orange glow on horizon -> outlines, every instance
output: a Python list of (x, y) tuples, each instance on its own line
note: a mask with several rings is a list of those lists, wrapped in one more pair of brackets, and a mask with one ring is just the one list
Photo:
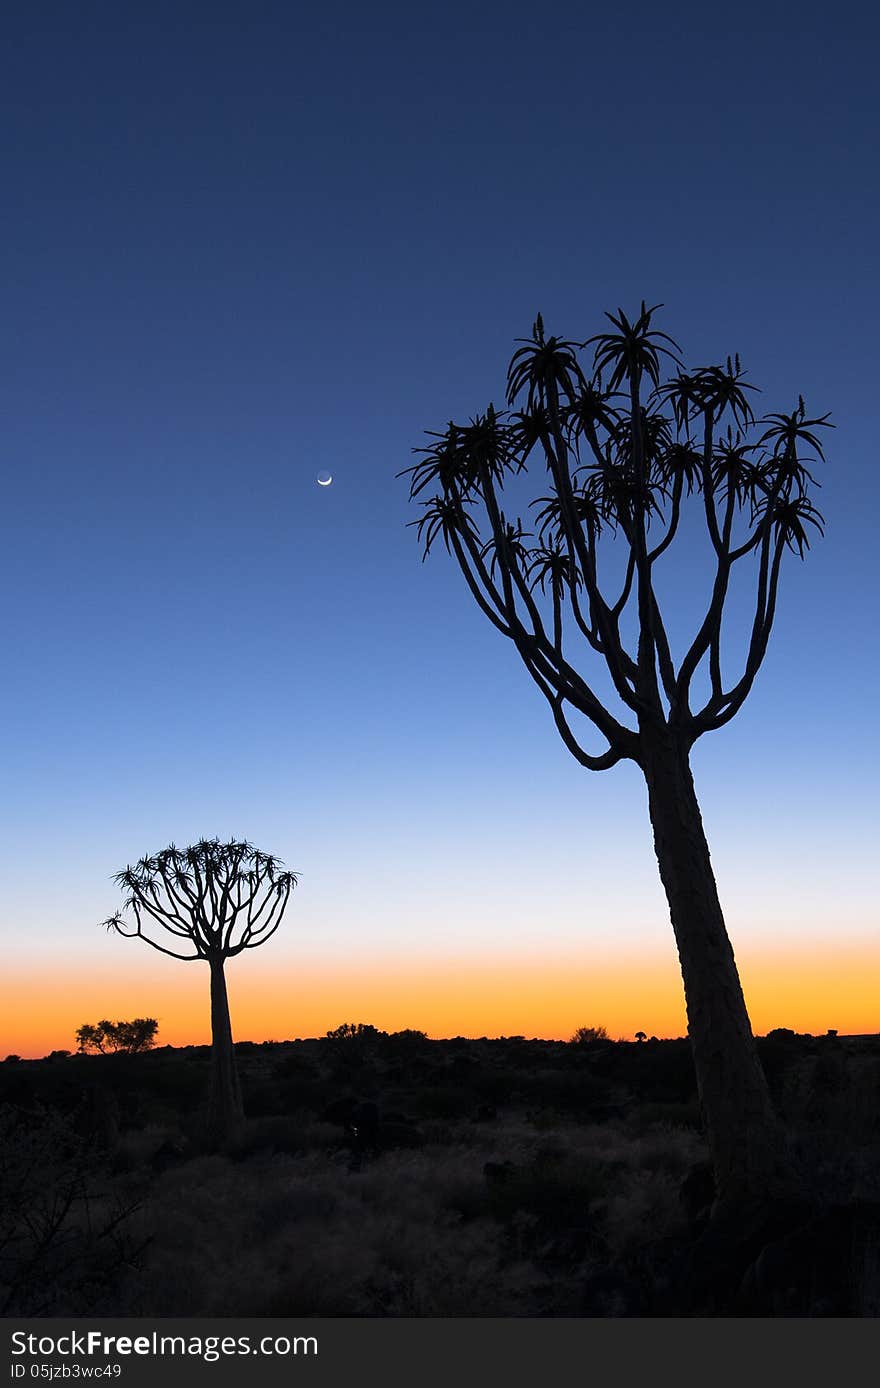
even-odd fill
[[(320, 1036), (343, 1021), (370, 1023), (386, 1031), (415, 1027), (433, 1037), (521, 1035), (566, 1040), (579, 1025), (604, 1025), (612, 1037), (631, 1039), (638, 1030), (661, 1037), (685, 1035), (686, 1019), (678, 962), (671, 940), (669, 948), (616, 953), (615, 958), (522, 956), (495, 963), (484, 957), (461, 959), (311, 961), (282, 974), (267, 961), (231, 961), (227, 972), (234, 1037), (256, 1041)], [(35, 969), (14, 971), (4, 1005), (0, 1053), (36, 1059), (54, 1049), (75, 1049), (75, 1030), (84, 1023), (148, 1015), (159, 1018), (158, 1044), (202, 1044), (210, 1040), (207, 972), (200, 963), (189, 966), (144, 958), (138, 967), (121, 970), (117, 960), (101, 969), (76, 967), (48, 979)], [(842, 1035), (880, 1032), (880, 968), (875, 947), (860, 941), (808, 952), (778, 947), (739, 949), (738, 962), (754, 1030), (759, 1036), (777, 1025), (818, 1035), (833, 1027)]]

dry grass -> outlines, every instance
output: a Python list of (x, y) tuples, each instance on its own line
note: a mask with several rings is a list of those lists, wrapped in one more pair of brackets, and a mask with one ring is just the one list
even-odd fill
[[(676, 1299), (697, 1226), (688, 1224), (681, 1198), (683, 1179), (706, 1158), (687, 1044), (578, 1046), (513, 1039), (424, 1043), (411, 1055), (390, 1038), (360, 1049), (309, 1042), (249, 1049), (241, 1057), (250, 1120), (234, 1153), (210, 1156), (200, 1147), (198, 1102), (206, 1056), (141, 1056), (142, 1064), (26, 1066), (6, 1073), (8, 1133), (0, 1121), (0, 1162), (8, 1195), (0, 1200), (0, 1291), (16, 1288), (15, 1312), (35, 1315), (469, 1317), (668, 1315)], [(770, 1083), (818, 1210), (853, 1201), (880, 1206), (880, 1056), (868, 1042), (797, 1038), (790, 1033), (763, 1045)], [(119, 1099), (122, 1139), (100, 1138), (84, 1080)], [(39, 1227), (72, 1191), (61, 1224), (40, 1244)], [(136, 1207), (112, 1238), (101, 1233), (116, 1210)]]
[[(696, 1133), (667, 1129), (637, 1137), (620, 1125), (563, 1125), (538, 1132), (521, 1116), (489, 1130), (464, 1123), (444, 1132), (446, 1143), (377, 1155), (356, 1169), (347, 1151), (316, 1146), (298, 1153), (257, 1151), (243, 1161), (215, 1155), (196, 1158), (155, 1178), (140, 1225), (151, 1246), (142, 1268), (125, 1279), (114, 1313), (131, 1315), (496, 1316), (606, 1313), (589, 1305), (588, 1286), (604, 1270), (636, 1266), (653, 1240), (673, 1238), (683, 1232), (676, 1191), (685, 1171), (705, 1154)], [(500, 1184), (486, 1179), (485, 1163), (493, 1163), (504, 1172)]]

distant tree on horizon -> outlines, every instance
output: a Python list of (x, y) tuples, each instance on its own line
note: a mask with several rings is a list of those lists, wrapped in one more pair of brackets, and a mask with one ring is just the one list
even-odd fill
[[(410, 477), (410, 499), (425, 497), (417, 524), (425, 558), (439, 539), (456, 559), (475, 603), (496, 630), (511, 642), (546, 700), (562, 742), (583, 768), (601, 772), (630, 759), (645, 777), (655, 850), (678, 948), (698, 1087), (721, 1207), (789, 1185), (790, 1169), (758, 1054), (719, 899), (690, 766), (690, 752), (698, 737), (721, 728), (741, 709), (764, 659), (775, 615), (782, 560), (787, 550), (804, 557), (812, 529), (822, 533), (822, 517), (809, 499), (810, 461), (824, 456), (817, 434), (829, 417), (808, 418), (802, 397), (790, 412), (754, 415), (739, 358), (685, 369), (673, 339), (653, 327), (654, 309), (643, 304), (636, 318), (606, 314), (612, 329), (578, 343), (546, 335), (540, 314), (508, 365), (506, 412), (493, 409), (433, 433), (416, 464), (397, 475)], [(700, 623), (677, 663), (654, 578), (691, 498), (697, 501), (713, 571)], [(751, 625), (738, 675), (722, 668), (722, 618), (734, 571), (753, 564)], [(515, 491), (533, 453), (540, 461), (544, 494), (527, 501), (534, 518), (524, 524)], [(610, 680), (611, 703), (600, 699), (578, 659), (585, 653)], [(617, 538), (621, 563), (610, 593), (606, 554), (606, 540)], [(598, 751), (586, 747), (572, 718), (574, 712), (602, 736)], [(584, 371), (577, 353), (592, 346), (592, 362)], [(672, 369), (661, 379), (664, 358)]]
[(335, 1028), (327, 1030), (326, 1038), (333, 1041), (364, 1041), (387, 1037), (388, 1033), (380, 1030), (372, 1024), (356, 1023), (343, 1023)]
[(96, 1024), (85, 1024), (76, 1030), (77, 1051), (84, 1054), (90, 1051), (134, 1054), (153, 1048), (159, 1022), (154, 1018), (136, 1018), (129, 1021), (112, 1022), (106, 1019), (100, 1021)]
[[(240, 1133), (244, 1114), (233, 1043), (225, 974), (226, 960), (268, 941), (280, 925), (290, 894), (298, 879), (296, 873), (283, 870), (280, 860), (255, 848), (248, 841), (205, 839), (182, 850), (173, 845), (152, 856), (147, 856), (114, 875), (114, 881), (128, 893), (123, 908), (101, 924), (128, 938), (141, 938), (159, 952), (186, 961), (201, 960), (209, 964), (212, 1038), (212, 1075), (207, 1118), (208, 1133), (219, 1145), (233, 1142)], [(177, 945), (160, 944), (151, 934), (158, 928)], [(123, 916), (127, 910), (135, 917), (133, 927)]]

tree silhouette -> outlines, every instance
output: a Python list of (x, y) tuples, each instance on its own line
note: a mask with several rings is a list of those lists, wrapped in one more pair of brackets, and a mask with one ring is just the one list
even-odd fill
[[(244, 1116), (234, 1052), (225, 975), (226, 960), (263, 943), (278, 929), (297, 875), (283, 870), (279, 860), (242, 841), (221, 842), (215, 837), (181, 850), (172, 845), (153, 856), (142, 858), (113, 877), (127, 893), (123, 908), (102, 924), (126, 937), (141, 938), (157, 950), (180, 960), (206, 960), (210, 969), (212, 1048), (212, 1077), (207, 1118), (209, 1135), (220, 1144), (235, 1140)], [(158, 927), (177, 945), (161, 944), (153, 937)], [(135, 917), (133, 926), (123, 916), (127, 910)]]
[(154, 1047), (158, 1021), (153, 1018), (136, 1018), (130, 1021), (111, 1022), (105, 1018), (94, 1025), (85, 1024), (76, 1031), (78, 1049), (82, 1054), (93, 1050), (104, 1054), (108, 1051), (132, 1054)]
[(388, 1035), (371, 1024), (357, 1023), (344, 1023), (326, 1032), (326, 1037), (333, 1041), (370, 1041)]
[[(776, 609), (781, 563), (787, 549), (804, 557), (812, 528), (822, 531), (822, 519), (807, 495), (813, 478), (801, 453), (824, 457), (817, 433), (828, 417), (808, 419), (802, 397), (793, 411), (755, 418), (739, 359), (685, 370), (673, 339), (652, 327), (654, 313), (643, 302), (637, 318), (606, 314), (612, 328), (580, 344), (546, 335), (540, 316), (509, 362), (506, 412), (487, 412), (435, 433), (408, 470), (411, 500), (427, 494), (417, 526), (426, 557), (439, 537), (458, 563), (474, 600), (495, 629), (511, 641), (547, 702), (563, 743), (584, 768), (602, 772), (629, 758), (644, 773), (656, 854), (681, 962), (691, 1044), (719, 1199), (723, 1203), (785, 1183), (781, 1138), (760, 1064), (719, 900), (690, 767), (690, 751), (699, 736), (725, 725), (744, 703), (766, 652)], [(677, 664), (655, 585), (656, 568), (679, 534), (685, 503), (698, 498), (714, 570), (702, 620)], [(753, 565), (753, 608), (747, 649), (736, 679), (722, 673), (721, 619), (734, 571), (743, 572)], [(546, 465), (546, 494), (531, 501), (533, 530), (505, 502), (534, 453)], [(575, 661), (574, 652), (590, 654), (614, 686), (604, 703)], [(621, 542), (619, 579), (608, 596), (608, 574), (598, 566), (615, 536)], [(573, 725), (572, 714), (584, 716), (602, 736), (599, 750), (587, 750)], [(592, 366), (584, 371), (577, 354), (592, 346)]]

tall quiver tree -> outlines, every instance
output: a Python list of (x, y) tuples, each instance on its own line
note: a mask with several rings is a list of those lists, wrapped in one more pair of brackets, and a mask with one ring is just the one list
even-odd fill
[[(685, 370), (673, 339), (651, 327), (655, 309), (643, 305), (637, 318), (606, 314), (613, 328), (581, 344), (546, 336), (540, 315), (508, 366), (507, 412), (494, 410), (429, 435), (408, 475), (411, 499), (426, 495), (417, 525), (426, 556), (439, 537), (458, 562), (475, 603), (495, 628), (511, 641), (546, 699), (564, 745), (584, 768), (602, 772), (629, 758), (644, 774), (655, 849), (680, 958), (696, 1075), (721, 1207), (786, 1184), (783, 1145), (763, 1075), (719, 899), (690, 767), (690, 752), (697, 738), (726, 724), (744, 703), (763, 660), (774, 619), (781, 566), (786, 549), (804, 557), (811, 525), (821, 533), (822, 519), (807, 495), (812, 477), (801, 454), (823, 457), (816, 431), (828, 417), (808, 419), (802, 398), (793, 411), (755, 419), (739, 360)], [(676, 664), (655, 585), (656, 568), (676, 539), (685, 502), (699, 502), (714, 568), (703, 617)], [(722, 617), (734, 569), (752, 565), (753, 612), (744, 660), (736, 678), (724, 679), (721, 654)], [(529, 502), (535, 516), (528, 531), (512, 505), (532, 454), (545, 463), (547, 494)], [(623, 546), (617, 586), (609, 596), (606, 572), (600, 585), (600, 555), (614, 538)], [(583, 671), (581, 657), (603, 662), (615, 693), (603, 703)], [(572, 710), (588, 719), (603, 738), (599, 750), (587, 750), (572, 725)], [(577, 354), (591, 347), (593, 364), (585, 371)], [(693, 708), (698, 670), (703, 693)]]
[(123, 936), (142, 939), (162, 953), (181, 960), (205, 960), (210, 970), (212, 1068), (206, 1126), (211, 1140), (220, 1146), (236, 1140), (243, 1123), (243, 1106), (234, 1050), (225, 974), (226, 960), (266, 942), (279, 926), (297, 877), (272, 856), (261, 852), (248, 842), (213, 838), (181, 850), (173, 845), (116, 873), (114, 879), (127, 894), (123, 908), (102, 924)]

